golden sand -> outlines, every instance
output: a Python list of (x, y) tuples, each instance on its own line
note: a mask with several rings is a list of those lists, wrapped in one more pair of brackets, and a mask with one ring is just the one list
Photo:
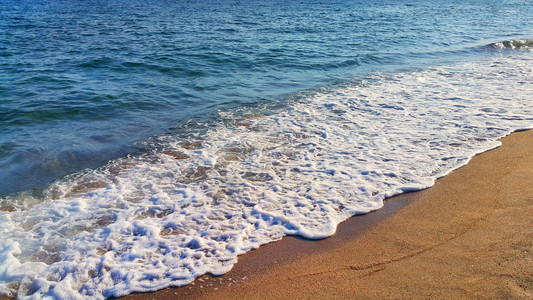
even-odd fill
[(188, 286), (162, 290), (154, 293), (129, 295), (127, 299), (176, 299), (181, 298), (230, 299), (294, 299), (307, 298), (328, 299), (335, 298), (388, 299), (392, 298), (501, 299), (533, 299), (533, 130), (513, 134), (503, 139), (503, 146), (475, 157), (465, 166), (440, 179), (430, 189), (389, 199), (382, 210), (360, 217), (355, 217), (340, 225), (336, 235), (325, 240), (311, 241), (290, 237), (278, 242), (263, 246), (242, 256), (232, 271), (220, 277), (203, 276)]

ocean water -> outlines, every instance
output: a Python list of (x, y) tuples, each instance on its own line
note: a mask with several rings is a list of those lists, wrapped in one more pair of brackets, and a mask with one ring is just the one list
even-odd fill
[(224, 274), (237, 262), (238, 255), (291, 234), (316, 239), (334, 235), (337, 225), (349, 217), (379, 209), (386, 197), (430, 187), (436, 179), (467, 163), (473, 155), (499, 146), (498, 139), (514, 131), (533, 127), (533, 6), (527, 0), (469, 1), (150, 1), (7, 0), (0, 2), (0, 294), (25, 298), (103, 298), (188, 284), (203, 273)]

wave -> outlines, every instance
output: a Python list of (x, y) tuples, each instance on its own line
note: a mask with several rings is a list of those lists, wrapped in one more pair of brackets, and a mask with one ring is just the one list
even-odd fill
[(431, 68), (422, 71), (388, 74), (378, 73), (344, 84), (293, 94), (287, 103), (276, 107), (267, 106), (220, 111), (218, 120), (209, 124), (188, 124), (184, 134), (161, 136), (150, 141), (145, 154), (120, 158), (101, 168), (71, 175), (53, 184), (40, 196), (21, 194), (0, 199), (0, 293), (35, 297), (103, 298), (184, 285), (206, 273), (220, 275), (230, 270), (240, 254), (288, 235), (296, 235), (316, 239), (331, 236), (339, 223), (354, 215), (367, 213), (380, 208), (386, 197), (431, 186), (435, 179), (466, 163), (473, 155), (499, 146), (497, 139), (517, 129), (530, 128), (533, 124), (533, 108), (530, 97), (532, 56), (528, 53), (512, 53), (488, 60)]
[(533, 39), (529, 39), (525, 40), (516, 40), (502, 41), (490, 44), (489, 47), (500, 49), (524, 50), (532, 50), (533, 48)]

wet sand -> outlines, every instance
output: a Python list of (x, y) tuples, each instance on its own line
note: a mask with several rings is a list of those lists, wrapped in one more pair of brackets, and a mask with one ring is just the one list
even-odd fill
[(169, 288), (157, 292), (129, 295), (124, 299), (254, 299), (295, 298), (374, 298), (458, 298), (533, 299), (533, 130), (514, 133), (503, 139), (501, 147), (474, 157), (467, 165), (438, 180), (434, 186), (426, 190), (390, 198), (381, 210), (362, 216), (354, 217), (341, 224), (333, 237), (318, 241), (312, 241), (294, 237), (287, 237), (280, 241), (266, 245), (239, 257), (239, 261), (229, 273), (219, 277), (204, 275), (191, 284), (180, 288)]

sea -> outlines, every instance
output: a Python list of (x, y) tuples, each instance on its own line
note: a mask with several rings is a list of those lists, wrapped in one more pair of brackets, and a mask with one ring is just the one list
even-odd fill
[(499, 146), (501, 136), (533, 127), (533, 6), (531, 0), (255, 0), (1, 0), (0, 5), (0, 295), (25, 299), (100, 299), (187, 285), (202, 274), (222, 275), (231, 269), (241, 254), (291, 234), (317, 240), (332, 236), (341, 221), (382, 208), (384, 198), (431, 187), (436, 179), (467, 163), (475, 155)]

